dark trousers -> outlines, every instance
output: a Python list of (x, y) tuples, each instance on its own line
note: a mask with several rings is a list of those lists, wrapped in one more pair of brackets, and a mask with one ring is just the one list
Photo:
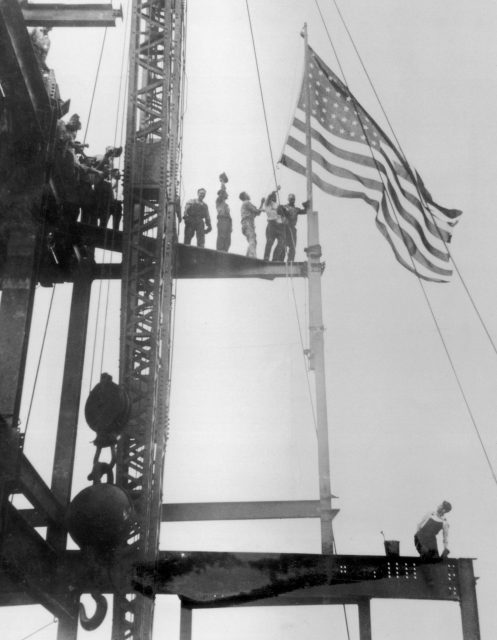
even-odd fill
[(435, 536), (424, 544), (422, 544), (416, 534), (414, 537), (415, 548), (423, 559), (436, 561), (440, 558), (437, 544)]
[(223, 217), (218, 218), (217, 227), (218, 234), (217, 236), (216, 249), (220, 251), (228, 251), (230, 247), (231, 241), (232, 226), (232, 222), (231, 218)]
[(196, 234), (197, 244), (198, 247), (205, 247), (205, 233), (204, 222), (202, 218), (194, 218), (192, 219), (185, 219), (184, 242), (185, 245), (190, 245), (193, 238)]
[(290, 262), (293, 262), (295, 258), (295, 253), (297, 241), (297, 228), (291, 225), (285, 226), (286, 236), (286, 246), (288, 250), (287, 260)]
[(264, 260), (269, 260), (272, 248), (275, 242), (277, 243), (273, 253), (273, 257), (272, 260), (281, 262), (284, 261), (285, 253), (285, 226), (281, 223), (279, 223), (274, 220), (269, 220), (266, 229), (266, 244), (264, 254)]

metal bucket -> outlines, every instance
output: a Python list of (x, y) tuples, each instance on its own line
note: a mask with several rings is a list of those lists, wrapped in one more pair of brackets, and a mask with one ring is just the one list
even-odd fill
[(397, 540), (385, 540), (384, 543), (386, 556), (390, 556), (399, 557), (400, 553), (400, 542)]

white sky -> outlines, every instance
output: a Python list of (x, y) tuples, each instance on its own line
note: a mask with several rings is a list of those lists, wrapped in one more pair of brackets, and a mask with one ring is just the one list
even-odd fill
[[(339, 553), (382, 554), (382, 532), (400, 542), (402, 554), (415, 554), (411, 536), (421, 516), (445, 498), (452, 502), (450, 546), (453, 557), (475, 557), (482, 639), (497, 638), (496, 488), (418, 281), (396, 262), (366, 203), (335, 200), (315, 191), (315, 207), (320, 213), (321, 242), (326, 263), (323, 285), (332, 486), (340, 513), (334, 523)], [(316, 447), (291, 282), (218, 281), (178, 282), (177, 292), (171, 422), (165, 477), (165, 501), (313, 499), (317, 497)], [(451, 245), (455, 262), (493, 339), (497, 334), (497, 265), (496, 238), (497, 110), (497, 8), (490, 0), (437, 2), (425, 0), (350, 0), (339, 5), (402, 147), (438, 203), (464, 210)], [(274, 186), (245, 4), (242, 0), (188, 0), (188, 87), (184, 142), (183, 199), (193, 197), (198, 186), (205, 186), (212, 214), (220, 171), (226, 171), (234, 224), (232, 251), (245, 253), (245, 240), (240, 232), (238, 192), (246, 189), (256, 202)], [(307, 21), (311, 44), (337, 73), (336, 61), (313, 0), (250, 0), (250, 4), (274, 155), (279, 156), (299, 89), (303, 50), (300, 29)], [(492, 464), (497, 468), (496, 405), (497, 359), (458, 276), (448, 285), (424, 285)], [(342, 608), (335, 607), (203, 611), (194, 614), (194, 639), (280, 639), (346, 637)], [(320, 552), (319, 528), (316, 522), (265, 523), (177, 524), (163, 527), (162, 549)], [(61, 337), (67, 329), (68, 287), (58, 286), (30, 422), (26, 452), (49, 482), (62, 367)], [(462, 638), (457, 603), (372, 601), (374, 638), (441, 640)], [(103, 30), (54, 30), (48, 62), (55, 70), (61, 91), (86, 123)], [(123, 23), (109, 32), (87, 140), (95, 154), (114, 141), (123, 29)], [(352, 92), (381, 124), (385, 122), (331, 1), (319, 1)], [(3, 613), (5, 638), (16, 640), (51, 619), (49, 613), (26, 609)], [(118, 291), (112, 287), (102, 368), (117, 377)], [(158, 600), (155, 636), (177, 638), (178, 606), (175, 597)], [(39, 292), (26, 390), (31, 389), (50, 292)], [(82, 488), (91, 465), (91, 433), (82, 420), (75, 474), (75, 490)], [(283, 168), (277, 172), (283, 196), (293, 190), (299, 202), (305, 199), (304, 181)], [(82, 400), (99, 377), (103, 320), (100, 320), (93, 378), (90, 354)], [(293, 282), (306, 345), (304, 282)], [(300, 220), (297, 256), (303, 259), (305, 228)], [(349, 607), (351, 638), (358, 638), (355, 608)], [(258, 221), (259, 257), (263, 248), (265, 223)], [(41, 640), (55, 638), (54, 625), (36, 636)], [(106, 626), (90, 635), (97, 640), (110, 637)], [(215, 248), (214, 233), (207, 237), (207, 247)], [(108, 289), (101, 288), (102, 305)]]

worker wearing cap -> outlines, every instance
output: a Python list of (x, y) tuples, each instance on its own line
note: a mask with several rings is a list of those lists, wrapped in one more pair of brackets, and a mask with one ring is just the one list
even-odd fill
[[(284, 207), (286, 223), (285, 226), (285, 241), (287, 253), (287, 258), (288, 262), (293, 262), (295, 258), (295, 254), (297, 241), (297, 224), (298, 216), (307, 213), (307, 208), (300, 208), (295, 206), (295, 202), (296, 198), (294, 194), (289, 194), (287, 203)], [(308, 203), (304, 203), (305, 206)]]
[(255, 217), (260, 215), (264, 198), (261, 202), (261, 208), (257, 208), (250, 200), (250, 196), (243, 190), (239, 195), (240, 200), (242, 201), (241, 210), (241, 226), (243, 235), (246, 237), (248, 242), (247, 257), (256, 258), (257, 244), (257, 240), (255, 226)]
[(197, 190), (197, 198), (191, 200), (186, 203), (184, 217), (185, 224), (184, 241), (184, 245), (190, 245), (193, 238), (196, 234), (197, 244), (198, 247), (205, 247), (205, 234), (210, 232), (212, 229), (208, 207), (204, 200), (207, 191), (203, 188)]
[(436, 537), (439, 532), (442, 531), (444, 552), (443, 550), (442, 557), (449, 555), (448, 542), (448, 533), (449, 525), (444, 515), (452, 510), (450, 502), (444, 501), (432, 512), (428, 513), (418, 525), (416, 533), (414, 537), (415, 547), (422, 558), (435, 560), (440, 558)]

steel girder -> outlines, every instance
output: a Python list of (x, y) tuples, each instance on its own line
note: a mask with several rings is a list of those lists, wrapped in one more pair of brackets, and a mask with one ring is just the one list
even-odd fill
[[(180, 89), (183, 71), (183, 37), (185, 4), (183, 0), (133, 0), (132, 17), (124, 192), (124, 218), (120, 380), (129, 393), (132, 407), (130, 421), (118, 448), (117, 483), (129, 492), (133, 499), (137, 517), (136, 526), (128, 542), (128, 551), (145, 562), (154, 562), (158, 554), (163, 470), (166, 441), (169, 394), (170, 330), (175, 211), (179, 181)], [(153, 619), (153, 601), (126, 590), (123, 584), (121, 591), (114, 597), (113, 639), (151, 639)], [(150, 238), (156, 239), (151, 247)]]

